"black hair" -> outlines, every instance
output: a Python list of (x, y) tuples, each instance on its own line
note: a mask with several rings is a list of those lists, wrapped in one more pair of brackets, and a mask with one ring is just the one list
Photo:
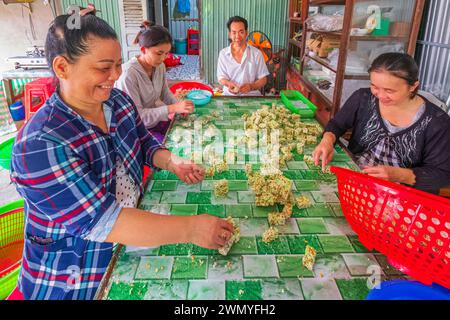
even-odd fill
[(60, 55), (64, 56), (71, 63), (75, 62), (79, 57), (84, 55), (89, 52), (88, 42), (89, 38), (93, 36), (103, 39), (118, 39), (117, 35), (113, 28), (105, 21), (97, 17), (93, 14), (88, 14), (83, 16), (78, 16), (80, 23), (78, 28), (75, 26), (71, 26), (71, 22), (67, 20), (74, 16), (68, 15), (61, 15), (55, 18), (51, 24), (46, 37), (45, 49), (46, 57), (49, 66), (53, 71), (53, 62), (55, 58)]
[[(416, 62), (410, 55), (402, 53), (393, 53), (386, 53), (381, 55), (374, 60), (368, 72), (387, 71), (392, 75), (399, 78), (403, 79), (411, 86), (415, 85), (419, 78), (419, 68)], [(419, 88), (418, 86), (415, 91), (412, 93), (411, 98), (417, 95)]]
[(243, 23), (247, 32), (248, 28), (248, 23), (246, 19), (239, 16), (235, 16), (230, 18), (229, 19), (227, 23), (227, 27), (230, 32), (231, 30), (231, 24), (235, 22)]
[(139, 47), (149, 48), (163, 44), (172, 44), (173, 39), (170, 33), (166, 28), (162, 26), (156, 25), (152, 22), (148, 21), (144, 21), (140, 26), (140, 30), (133, 43), (141, 45)]

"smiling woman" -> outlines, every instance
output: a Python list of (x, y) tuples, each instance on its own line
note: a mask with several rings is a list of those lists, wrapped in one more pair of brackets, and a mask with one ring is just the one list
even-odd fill
[(438, 193), (440, 188), (450, 184), (450, 117), (438, 107), (424, 97), (417, 94), (419, 85), (418, 76), (418, 67), (411, 56), (400, 53), (386, 53), (375, 59), (370, 69), (371, 88), (358, 90), (353, 94), (327, 126), (322, 140), (313, 153), (316, 166), (321, 161), (324, 168), (332, 159), (335, 141), (349, 129), (353, 129), (349, 145), (349, 149), (354, 155), (363, 172), (371, 176), (408, 185), (432, 193)]
[(186, 184), (198, 183), (204, 179), (204, 170), (190, 161), (175, 157), (147, 131), (133, 102), (128, 95), (112, 86), (121, 74), (121, 49), (114, 30), (104, 21), (89, 13), (80, 17), (82, 28), (72, 29), (67, 26), (68, 15), (58, 16), (50, 27), (46, 42), (47, 59), (59, 82), (57, 90), (19, 132), (13, 150), (11, 168), (11, 178), (26, 203), (25, 246), (18, 286), (25, 299), (92, 299), (110, 261), (114, 243), (144, 247), (150, 247), (164, 244), (189, 243), (216, 250), (228, 241), (220, 236), (226, 231), (233, 232), (233, 227), (227, 221), (206, 214), (187, 217), (163, 216), (135, 209), (137, 202), (143, 191), (143, 165), (148, 165), (154, 170), (164, 169), (173, 173)]

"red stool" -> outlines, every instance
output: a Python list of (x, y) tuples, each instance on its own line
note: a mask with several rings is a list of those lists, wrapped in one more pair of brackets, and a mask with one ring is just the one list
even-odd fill
[[(51, 77), (47, 78), (40, 78), (31, 82), (30, 82), (25, 85), (25, 122), (29, 120), (34, 113), (38, 110), (53, 93), (55, 90), (55, 86), (54, 79)], [(33, 98), (38, 98), (41, 100), (37, 103), (33, 104)]]

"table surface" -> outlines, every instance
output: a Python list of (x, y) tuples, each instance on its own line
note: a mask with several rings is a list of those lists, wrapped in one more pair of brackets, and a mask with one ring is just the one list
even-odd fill
[[(120, 247), (116, 252), (97, 294), (97, 299), (194, 300), (268, 300), (275, 299), (316, 300), (320, 299), (351, 300), (365, 299), (370, 289), (370, 280), (377, 279), (382, 281), (407, 277), (389, 265), (385, 256), (375, 251), (370, 252), (360, 243), (344, 217), (339, 202), (336, 181), (319, 174), (318, 168), (307, 164), (303, 160), (303, 156), (294, 152), (294, 160), (288, 162), (282, 173), (294, 181), (293, 192), (295, 196), (305, 195), (312, 200), (313, 206), (307, 209), (294, 208), (293, 215), (286, 226), (280, 227), (280, 238), (268, 244), (264, 243), (261, 236), (268, 227), (267, 214), (283, 207), (255, 207), (255, 195), (248, 186), (243, 164), (230, 165), (230, 170), (206, 179), (200, 184), (190, 186), (179, 181), (175, 175), (166, 171), (155, 173), (147, 188), (139, 208), (160, 214), (189, 215), (207, 213), (222, 217), (232, 216), (239, 223), (242, 238), (225, 257), (212, 250), (207, 250), (191, 244), (165, 245), (155, 248), (126, 253), (125, 247)], [(201, 116), (210, 114), (214, 110), (219, 111), (220, 117), (212, 123), (223, 132), (227, 129), (243, 129), (245, 125), (240, 115), (258, 110), (263, 104), (282, 103), (277, 99), (265, 99), (247, 98), (238, 99), (216, 98), (206, 106), (196, 108), (196, 114)], [(301, 266), (306, 243), (317, 249), (316, 262), (312, 272)], [(337, 146), (332, 165), (354, 169), (358, 169), (344, 150)], [(226, 198), (216, 198), (213, 191), (214, 180), (228, 179), (230, 191)], [(176, 120), (168, 134), (167, 145), (174, 153), (182, 152), (171, 139), (180, 122)], [(306, 145), (305, 154), (311, 154), (315, 145)], [(184, 156), (189, 157), (189, 151), (184, 150)], [(254, 169), (258, 169), (259, 164), (253, 164)]]

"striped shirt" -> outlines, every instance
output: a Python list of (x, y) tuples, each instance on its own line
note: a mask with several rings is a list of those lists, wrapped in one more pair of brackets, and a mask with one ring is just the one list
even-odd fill
[(109, 99), (103, 105), (113, 110), (108, 134), (79, 115), (63, 102), (55, 92), (18, 134), (13, 150), (11, 168), (11, 177), (19, 193), (25, 198), (25, 241), (21, 272), (18, 285), (25, 299), (93, 299), (112, 256), (113, 244), (104, 242), (107, 236), (103, 229), (112, 228), (121, 210), (116, 200), (116, 166), (117, 158), (121, 160), (129, 176), (143, 193), (142, 175), (144, 163), (153, 168), (152, 157), (157, 150), (163, 148), (145, 128), (134, 104), (128, 96), (118, 89), (113, 89)]

